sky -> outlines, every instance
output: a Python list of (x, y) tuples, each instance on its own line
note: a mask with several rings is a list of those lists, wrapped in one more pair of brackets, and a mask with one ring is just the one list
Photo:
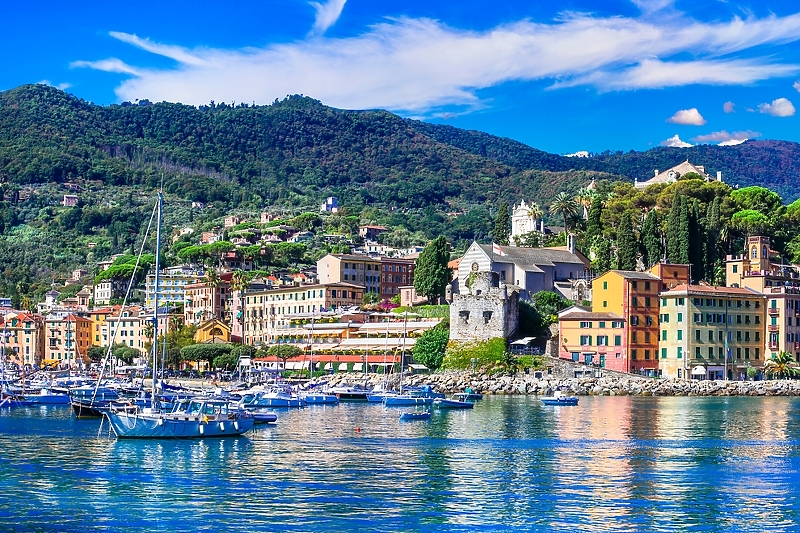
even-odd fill
[(144, 99), (200, 105), (213, 101), (266, 104), (291, 94), (305, 94), (333, 107), (348, 109), (386, 109), (403, 116), (509, 137), (549, 152), (567, 154), (713, 143), (735, 144), (746, 139), (800, 140), (800, 124), (795, 105), (800, 106), (800, 3), (795, 0), (574, 0), (545, 2), (540, 0), (243, 0), (233, 3), (205, 0), (160, 2), (141, 0), (133, 4), (88, 0), (78, 3), (31, 0), (4, 5), (0, 50), (0, 91), (28, 83), (46, 83), (101, 105)]

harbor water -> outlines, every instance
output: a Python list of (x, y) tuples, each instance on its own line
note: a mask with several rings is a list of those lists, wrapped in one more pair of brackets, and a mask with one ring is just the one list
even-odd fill
[(576, 407), (546, 407), (533, 397), (487, 397), (469, 411), (434, 412), (430, 421), (399, 421), (402, 408), (385, 410), (380, 405), (347, 404), (278, 411), (278, 422), (238, 438), (183, 441), (118, 441), (100, 420), (76, 420), (67, 406), (0, 409), (0, 530), (7, 532), (166, 532), (189, 531), (230, 532), (281, 531), (311, 532), (365, 531), (771, 531), (800, 531), (800, 398), (583, 397)]

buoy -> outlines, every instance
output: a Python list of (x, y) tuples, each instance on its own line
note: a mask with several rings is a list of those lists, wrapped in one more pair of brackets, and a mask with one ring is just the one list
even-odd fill
[(355, 432), (360, 432), (360, 427), (356, 427), (355, 430)]

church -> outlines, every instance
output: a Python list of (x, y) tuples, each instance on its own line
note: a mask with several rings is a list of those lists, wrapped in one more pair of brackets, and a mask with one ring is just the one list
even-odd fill
[(650, 185), (657, 184), (668, 184), (676, 182), (680, 177), (690, 173), (695, 173), (701, 176), (708, 182), (714, 181), (723, 182), (722, 177), (722, 173), (718, 171), (715, 178), (706, 172), (704, 166), (694, 165), (687, 160), (669, 169), (662, 172), (657, 169), (654, 170), (654, 176), (648, 180), (642, 181), (635, 179), (634, 186), (638, 189), (643, 189)]

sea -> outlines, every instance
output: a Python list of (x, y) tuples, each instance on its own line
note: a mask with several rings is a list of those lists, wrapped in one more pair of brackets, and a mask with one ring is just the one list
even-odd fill
[(352, 532), (497, 532), (538, 531), (579, 532), (738, 531), (777, 532), (800, 531), (800, 399), (777, 397), (581, 397), (579, 406), (545, 406), (534, 397), (493, 396), (482, 399), (469, 411), (433, 412), (430, 421), (401, 421), (398, 416), (407, 409), (355, 403), (278, 411), (278, 422), (237, 438), (188, 440), (118, 441), (101, 420), (77, 420), (68, 407), (21, 407), (0, 410), (0, 532)]

